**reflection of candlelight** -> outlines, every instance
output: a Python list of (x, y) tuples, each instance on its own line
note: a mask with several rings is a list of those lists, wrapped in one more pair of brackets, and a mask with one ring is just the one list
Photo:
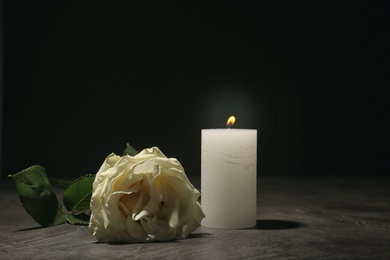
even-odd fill
[(202, 221), (203, 226), (214, 228), (246, 228), (256, 226), (256, 192), (257, 158), (257, 130), (253, 129), (229, 129), (234, 123), (236, 117), (232, 116), (227, 121), (228, 129), (202, 129), (201, 150), (201, 189), (202, 197), (201, 202), (205, 217)]
[(230, 116), (227, 121), (227, 126), (230, 128), (235, 123), (236, 119), (234, 116)]

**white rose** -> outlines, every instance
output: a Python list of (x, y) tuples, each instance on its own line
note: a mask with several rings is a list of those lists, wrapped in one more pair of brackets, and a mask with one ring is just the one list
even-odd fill
[(108, 156), (96, 175), (93, 185), (93, 190), (90, 207), (91, 215), (89, 229), (99, 242), (140, 242), (165, 241), (185, 238), (192, 232), (200, 226), (201, 220), (205, 217), (198, 201), (200, 194), (189, 181), (182, 166), (176, 158), (167, 158), (156, 146), (142, 151), (135, 156), (119, 156), (112, 153)]

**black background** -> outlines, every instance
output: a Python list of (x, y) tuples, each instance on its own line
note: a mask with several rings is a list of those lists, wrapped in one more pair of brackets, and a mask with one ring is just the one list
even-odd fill
[(204, 128), (223, 128), (228, 117), (235, 114), (237, 128), (256, 128), (258, 132), (258, 175), (295, 174), (332, 174), (369, 175), (390, 173), (389, 75), (390, 39), (389, 7), (386, 1), (107, 1), (28, 1), (12, 0), (4, 3), (4, 58), (3, 143), (2, 176), (15, 173), (33, 164), (45, 165), (49, 176), (77, 177), (89, 173), (95, 173), (110, 152), (121, 153), (127, 142), (139, 150), (156, 145), (169, 157), (177, 157), (189, 175), (200, 175), (200, 131)]

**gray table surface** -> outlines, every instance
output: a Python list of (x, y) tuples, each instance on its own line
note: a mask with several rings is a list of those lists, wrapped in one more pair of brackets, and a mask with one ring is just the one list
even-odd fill
[[(47, 228), (40, 228), (21, 206), (15, 187), (9, 179), (1, 180), (0, 187), (0, 259), (177, 259), (352, 259), (390, 259), (390, 178), (383, 176), (321, 176), (313, 177), (301, 176), (297, 177), (277, 176), (272, 177), (259, 175), (258, 179), (257, 194), (257, 226), (249, 229), (216, 229), (201, 227), (191, 234), (189, 238), (180, 241), (114, 245), (97, 243), (86, 227), (66, 224)], [(199, 188), (200, 178), (192, 178), (194, 185)]]

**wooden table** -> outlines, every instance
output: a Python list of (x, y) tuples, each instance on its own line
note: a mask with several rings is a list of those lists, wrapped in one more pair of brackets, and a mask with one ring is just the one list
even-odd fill
[[(0, 187), (0, 259), (349, 259), (353, 258), (364, 259), (390, 259), (390, 177), (382, 176), (318, 176), (314, 177), (302, 176), (259, 176), (257, 190), (257, 226), (253, 228), (232, 230), (200, 227), (187, 239), (178, 241), (135, 244), (99, 244), (89, 232), (86, 226), (78, 226), (66, 224), (47, 228), (40, 228), (22, 207), (12, 181), (8, 179), (1, 180)], [(190, 178), (195, 186), (199, 189), (199, 177)]]

